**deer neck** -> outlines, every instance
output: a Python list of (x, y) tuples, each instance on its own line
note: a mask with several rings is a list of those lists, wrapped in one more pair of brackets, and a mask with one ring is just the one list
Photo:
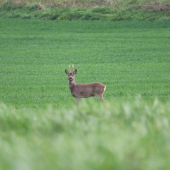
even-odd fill
[(72, 91), (76, 84), (74, 80), (73, 81), (69, 81), (69, 87), (71, 91)]

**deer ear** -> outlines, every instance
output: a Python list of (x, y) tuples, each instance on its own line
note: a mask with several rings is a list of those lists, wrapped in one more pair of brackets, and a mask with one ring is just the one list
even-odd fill
[(77, 73), (77, 69), (75, 70), (74, 70), (73, 74), (76, 74)]
[(69, 73), (65, 68), (65, 73), (68, 74)]

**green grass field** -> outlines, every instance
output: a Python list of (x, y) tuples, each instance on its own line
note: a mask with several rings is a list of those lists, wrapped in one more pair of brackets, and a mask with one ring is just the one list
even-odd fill
[[(117, 22), (103, 21), (59, 21), (37, 20), (5, 19), (0, 18), (0, 104), (0, 137), (0, 169), (6, 170), (10, 169), (15, 170), (23, 169), (27, 170), (47, 169), (52, 170), (56, 169), (85, 170), (89, 169), (104, 170), (116, 169), (137, 170), (158, 170), (163, 169), (167, 170), (170, 168), (169, 141), (170, 127), (169, 123), (170, 119), (170, 85), (170, 21), (166, 21), (162, 22), (158, 21), (149, 22), (143, 21), (121, 21)], [(106, 106), (100, 105), (96, 98), (90, 98), (82, 100), (82, 105), (78, 108), (74, 99), (71, 95), (69, 90), (67, 76), (65, 72), (69, 64), (74, 64), (78, 71), (76, 75), (76, 82), (80, 83), (101, 82), (107, 86), (104, 97), (107, 102)]]
[(76, 75), (76, 82), (81, 83), (100, 82), (106, 85), (107, 89), (104, 95), (105, 100), (123, 97), (140, 95), (145, 98), (150, 99), (157, 97), (162, 100), (167, 100), (170, 96), (170, 92), (169, 85), (170, 81), (169, 77), (170, 71), (170, 22), (145, 22), (125, 21), (121, 22), (89, 21), (62, 21), (58, 22), (46, 21), (41, 21), (9, 20), (1, 19), (0, 64), (1, 69), (0, 96), (0, 100), (6, 104), (16, 107), (42, 107), (49, 104), (53, 104), (57, 107), (71, 103), (76, 103), (70, 94), (67, 77), (64, 70), (67, 69), (69, 64), (74, 64), (78, 71)]

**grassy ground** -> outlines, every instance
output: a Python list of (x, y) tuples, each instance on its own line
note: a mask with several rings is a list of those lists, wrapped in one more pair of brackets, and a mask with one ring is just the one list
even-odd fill
[[(0, 103), (5, 103), (0, 105), (0, 169), (6, 170), (10, 169), (15, 170), (23, 169), (29, 170), (78, 169), (108, 170), (112, 169), (161, 170), (159, 169), (169, 170), (170, 167), (169, 158), (170, 109), (169, 110), (170, 98), (169, 78), (170, 70), (170, 22), (166, 21), (162, 22), (158, 21), (147, 22), (141, 21), (121, 21), (117, 22), (101, 21), (58, 21), (38, 20), (4, 19), (0, 18), (0, 25), (1, 29), (0, 36)], [(67, 76), (64, 71), (70, 64), (74, 64), (78, 71), (76, 75), (76, 82), (80, 83), (101, 82), (107, 86), (104, 96), (107, 103), (104, 107), (94, 98), (82, 100), (82, 105), (78, 108), (75, 104), (75, 99), (71, 96), (68, 84)]]
[(107, 89), (104, 95), (105, 100), (123, 97), (140, 95), (145, 98), (149, 99), (157, 97), (162, 100), (167, 100), (170, 96), (170, 91), (169, 86), (170, 60), (169, 56), (170, 50), (170, 22), (139, 22), (135, 21), (131, 22), (110, 22), (98, 21), (94, 22), (86, 21), (67, 21), (59, 22), (45, 21), (7, 20), (1, 19), (0, 50), (1, 50), (0, 57), (1, 76), (0, 83), (0, 97), (1, 101), (9, 105), (27, 107), (42, 107), (47, 104), (53, 104), (58, 107), (65, 103), (73, 103), (75, 102), (71, 95), (68, 87), (67, 76), (63, 71), (68, 68), (68, 64), (74, 64), (78, 71), (76, 75), (76, 82), (81, 83), (100, 82), (106, 85)]

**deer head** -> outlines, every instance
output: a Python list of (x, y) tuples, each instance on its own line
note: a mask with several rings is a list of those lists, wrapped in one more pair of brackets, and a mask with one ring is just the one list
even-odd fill
[[(77, 72), (77, 68), (75, 71), (74, 69), (74, 65), (72, 65), (72, 71), (70, 71), (70, 64), (69, 66), (69, 70), (68, 72), (65, 68), (65, 72), (68, 76), (68, 80), (70, 81), (74, 81), (75, 79), (74, 80), (74, 76)], [(74, 71), (73, 72), (73, 70), (74, 70)]]

